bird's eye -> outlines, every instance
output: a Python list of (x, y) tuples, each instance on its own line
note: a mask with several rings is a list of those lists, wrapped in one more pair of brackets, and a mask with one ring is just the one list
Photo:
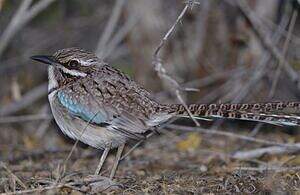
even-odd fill
[(78, 63), (79, 65), (78, 61), (74, 60), (70, 60), (72, 61), (68, 61), (70, 62), (68, 63), (70, 67), (74, 67), (72, 68), (77, 67), (78, 67)]

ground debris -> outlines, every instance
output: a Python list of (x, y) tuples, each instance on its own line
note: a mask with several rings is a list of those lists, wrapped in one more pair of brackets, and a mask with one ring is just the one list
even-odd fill
[[(5, 157), (0, 169), (0, 192), (20, 192), (28, 190), (62, 192), (66, 193), (75, 192), (83, 193), (102, 192), (122, 193), (127, 194), (164, 192), (169, 194), (204, 193), (244, 193), (296, 191), (300, 190), (300, 170), (296, 168), (299, 160), (299, 155), (267, 155), (260, 158), (240, 161), (229, 157), (230, 151), (234, 151), (239, 145), (239, 141), (224, 142), (224, 138), (215, 136), (214, 139), (209, 139), (209, 135), (202, 135), (202, 141), (193, 146), (192, 150), (181, 150), (176, 144), (186, 140), (191, 135), (181, 135), (173, 139), (168, 139), (166, 134), (150, 139), (143, 145), (135, 149), (121, 164), (117, 173), (116, 179), (112, 182), (106, 178), (109, 172), (108, 170), (113, 161), (113, 156), (109, 156), (104, 168), (103, 177), (90, 177), (96, 167), (100, 152), (91, 148), (84, 148), (79, 145), (66, 167), (65, 173), (61, 170), (63, 161), (67, 155), (72, 144), (64, 144), (64, 149), (47, 151), (42, 155), (41, 148), (36, 151), (31, 151), (32, 157), (29, 152), (16, 152), (22, 156), (10, 156), (5, 162)], [(248, 145), (243, 149), (252, 148), (255, 145)], [(171, 140), (166, 143), (166, 139)]]

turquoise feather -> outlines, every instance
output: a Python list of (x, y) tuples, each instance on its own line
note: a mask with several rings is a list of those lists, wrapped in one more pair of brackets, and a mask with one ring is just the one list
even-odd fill
[(106, 121), (99, 113), (93, 112), (89, 110), (84, 106), (80, 104), (75, 100), (71, 98), (64, 93), (60, 91), (57, 95), (59, 101), (71, 114), (79, 117), (84, 120), (89, 122), (98, 124), (105, 123)]

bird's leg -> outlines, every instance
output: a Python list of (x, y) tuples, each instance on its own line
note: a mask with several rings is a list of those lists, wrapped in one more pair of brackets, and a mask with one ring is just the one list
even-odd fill
[(125, 144), (123, 144), (119, 146), (117, 152), (114, 162), (111, 172), (110, 177), (110, 179), (114, 179), (113, 178), (115, 174), (120, 160), (123, 150), (125, 146)]
[(100, 172), (103, 165), (106, 159), (110, 149), (108, 146), (107, 148), (105, 148), (100, 159), (99, 163), (95, 172), (95, 175), (100, 175)]

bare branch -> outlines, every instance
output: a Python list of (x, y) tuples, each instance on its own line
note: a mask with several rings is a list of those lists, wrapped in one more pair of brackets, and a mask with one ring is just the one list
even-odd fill
[(108, 21), (105, 29), (98, 43), (98, 45), (96, 49), (96, 53), (99, 58), (102, 59), (105, 53), (105, 48), (108, 41), (112, 35), (113, 32), (121, 14), (122, 8), (126, 0), (116, 0), (112, 13)]
[(249, 6), (245, 1), (246, 0), (239, 0), (241, 1), (237, 1), (238, 7), (243, 15), (250, 23), (253, 28), (252, 28), (256, 34), (257, 36), (261, 41), (263, 46), (270, 52), (272, 56), (280, 62), (283, 62), (278, 65), (282, 65), (284, 69), (289, 76), (293, 82), (297, 83), (297, 86), (300, 90), (300, 84), (299, 79), (300, 81), (298, 74), (292, 67), (285, 59), (283, 55), (273, 43), (268, 36), (266, 36), (260, 27), (261, 23), (256, 16), (251, 10)]
[(8, 115), (16, 112), (25, 108), (33, 103), (37, 100), (46, 95), (48, 90), (47, 89), (48, 83), (43, 83), (25, 94), (20, 101), (14, 102), (1, 108), (0, 109), (0, 116)]
[[(252, 87), (265, 75), (268, 70), (267, 68), (271, 59), (271, 54), (267, 52), (265, 52), (265, 53), (259, 61), (253, 70), (253, 74), (252, 75), (247, 83), (240, 86), (240, 89), (237, 90), (237, 93), (232, 94), (232, 98), (233, 96), (234, 98), (233, 102), (239, 102), (244, 98), (246, 97)], [(274, 33), (271, 37), (271, 39), (274, 45), (276, 45), (279, 43), (283, 29), (284, 29), (288, 22), (288, 20), (287, 18), (283, 18), (279, 25), (277, 27)]]
[(282, 148), (287, 148), (291, 149), (298, 150), (300, 149), (300, 144), (289, 144), (279, 143), (271, 141), (260, 139), (252, 137), (246, 136), (224, 131), (211, 129), (208, 130), (203, 128), (197, 127), (189, 127), (177, 125), (169, 125), (166, 127), (178, 130), (187, 131), (191, 131), (203, 133), (216, 135), (225, 136), (229, 137), (243, 140), (253, 142), (264, 144), (268, 145), (279, 146)]
[(248, 151), (239, 151), (232, 155), (234, 156), (231, 157), (238, 159), (244, 159), (257, 158), (262, 156), (263, 155), (268, 154), (272, 155), (281, 154), (293, 153), (299, 151), (300, 149), (300, 143), (294, 143), (296, 144), (292, 144), (297, 147), (287, 147), (275, 146), (262, 148), (250, 150)]
[(104, 59), (108, 57), (111, 53), (111, 52), (115, 50), (117, 46), (131, 30), (134, 27), (138, 20), (138, 17), (135, 15), (131, 14), (126, 22), (118, 31), (114, 36), (111, 41), (107, 44), (105, 54), (104, 52), (103, 57)]
[(22, 28), (33, 18), (39, 13), (43, 10), (48, 7), (48, 5), (55, 1), (56, 0), (42, 0), (37, 3), (29, 9), (30, 4), (31, 6), (32, 0), (23, 0), (19, 7), (17, 11), (14, 15), (7, 28), (5, 29), (0, 38), (0, 57), (1, 57), (9, 42), (16, 33)]
[[(291, 38), (292, 33), (294, 29), (298, 13), (298, 11), (299, 10), (295, 9), (292, 14), (292, 16), (288, 30), (288, 33), (285, 42), (284, 42), (282, 54), (285, 59), (287, 52), (288, 48)], [(279, 78), (280, 75), (282, 71), (281, 72), (283, 65), (284, 61), (281, 61), (283, 60), (282, 58), (276, 70), (276, 71), (273, 82), (272, 83), (271, 90), (269, 96), (273, 97), (272, 96), (274, 95)]]
[(24, 19), (23, 23), (27, 23), (28, 22), (32, 19), (38, 14), (45, 9), (52, 3), (56, 0), (41, 0), (39, 1), (30, 8), (27, 12)]
[(266, 171), (285, 172), (290, 171), (298, 171), (300, 170), (300, 166), (289, 167), (273, 166), (262, 166), (260, 167), (238, 167), (234, 168), (235, 170), (240, 171), (257, 171), (261, 172)]
[(180, 94), (180, 90), (187, 90), (180, 87), (180, 86), (177, 81), (167, 74), (166, 70), (163, 66), (162, 61), (159, 55), (162, 48), (168, 40), (173, 32), (174, 32), (176, 27), (182, 19), (185, 14), (189, 8), (192, 8), (189, 6), (193, 6), (195, 1), (188, 1), (188, 2), (183, 9), (172, 26), (170, 28), (161, 40), (158, 46), (154, 52), (154, 59), (153, 61), (154, 69), (157, 73), (160, 78), (165, 80), (171, 83), (171, 84), (175, 90), (175, 93), (177, 97), (180, 102), (184, 106), (187, 111), (189, 115), (196, 125), (197, 126), (201, 126), (198, 122), (193, 116), (191, 112)]
[(0, 124), (3, 123), (20, 123), (33, 121), (40, 120), (45, 120), (52, 119), (52, 115), (46, 114), (32, 114), (30, 115), (15, 116), (1, 117), (0, 120)]
[(43, 83), (25, 94), (20, 101), (14, 102), (1, 108), (0, 109), (0, 116), (8, 115), (16, 112), (25, 108), (30, 105), (37, 100), (46, 95), (48, 90), (47, 89), (48, 84), (47, 83)]

